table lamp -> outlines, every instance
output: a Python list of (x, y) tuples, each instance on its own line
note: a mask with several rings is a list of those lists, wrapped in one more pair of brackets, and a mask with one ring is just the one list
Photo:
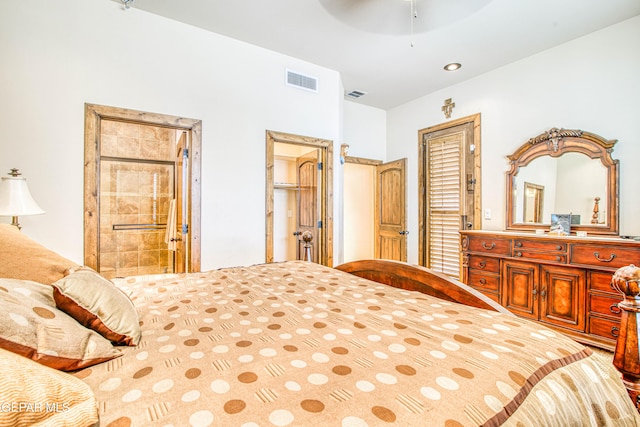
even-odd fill
[(27, 185), (26, 178), (22, 177), (18, 169), (13, 168), (10, 173), (6, 176), (1, 177), (0, 188), (0, 216), (12, 216), (12, 225), (20, 229), (22, 228), (18, 222), (18, 216), (43, 214), (44, 212), (33, 199), (30, 193)]

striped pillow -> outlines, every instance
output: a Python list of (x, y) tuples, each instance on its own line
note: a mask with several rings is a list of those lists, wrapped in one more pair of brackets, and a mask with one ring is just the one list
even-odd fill
[(118, 357), (122, 353), (106, 339), (94, 331), (86, 328), (55, 306), (52, 287), (35, 282), (12, 279), (0, 279), (0, 347), (56, 369), (67, 371), (79, 369)]
[(0, 349), (0, 377), (0, 401), (2, 405), (0, 412), (0, 426), (31, 426), (35, 425), (60, 426), (87, 426), (95, 424), (98, 420), (97, 405), (95, 397), (89, 386), (81, 380), (70, 375), (44, 366), (14, 353)]

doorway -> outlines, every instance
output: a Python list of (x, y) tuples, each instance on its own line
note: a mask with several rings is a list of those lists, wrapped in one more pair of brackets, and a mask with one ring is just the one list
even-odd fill
[(528, 182), (524, 182), (524, 196), (523, 215), (525, 223), (536, 223), (538, 224), (543, 222), (543, 216), (544, 186)]
[[(318, 259), (319, 231), (318, 222), (321, 215), (321, 201), (322, 187), (321, 170), (317, 167), (321, 160), (321, 153), (318, 148), (291, 144), (275, 143), (274, 148), (274, 196), (273, 213), (274, 221), (273, 225), (274, 247), (273, 262), (279, 262), (289, 260), (304, 260), (308, 254), (308, 259), (316, 263)], [(306, 244), (302, 236), (306, 232), (311, 234), (311, 244)]]
[[(266, 132), (266, 262), (274, 262), (298, 259), (305, 259), (305, 254), (309, 254), (311, 261), (332, 267), (333, 259), (332, 237), (333, 231), (332, 211), (333, 207), (333, 159), (333, 141), (271, 131)], [(309, 233), (312, 237), (309, 247), (304, 240)]]
[(200, 270), (200, 121), (118, 108), (85, 104), (85, 264), (108, 278), (144, 274), (189, 272)]
[(343, 173), (344, 179), (344, 262), (375, 258), (374, 244), (375, 222), (374, 218), (375, 206), (376, 167), (382, 163), (381, 161), (350, 156), (346, 156)]
[(419, 261), (420, 265), (442, 272), (456, 279), (461, 278), (461, 268), (460, 229), (481, 229), (480, 114), (476, 114), (439, 125), (419, 130)]
[(344, 262), (365, 259), (385, 259), (407, 261), (407, 237), (409, 232), (406, 228), (406, 159), (400, 159), (386, 163), (376, 160), (347, 156), (345, 160), (344, 173)]

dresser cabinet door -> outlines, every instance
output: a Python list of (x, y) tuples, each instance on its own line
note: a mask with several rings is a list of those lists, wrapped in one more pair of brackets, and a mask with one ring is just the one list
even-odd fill
[(586, 274), (584, 270), (559, 266), (541, 265), (540, 308), (540, 320), (549, 323), (582, 332), (585, 332), (585, 314), (586, 298), (585, 293)]
[(538, 315), (539, 305), (538, 301), (539, 295), (539, 270), (537, 265), (529, 263), (513, 261), (504, 261), (503, 266), (501, 298), (501, 305), (517, 315), (538, 320)]

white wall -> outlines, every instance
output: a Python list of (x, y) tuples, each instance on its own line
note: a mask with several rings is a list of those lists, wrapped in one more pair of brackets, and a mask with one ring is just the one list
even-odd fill
[[(366, 190), (362, 191), (363, 179), (367, 181), (376, 178), (365, 178), (361, 169), (358, 174), (357, 167), (351, 168), (351, 174), (345, 172), (347, 166), (343, 165), (336, 171), (344, 193), (344, 198), (336, 201), (343, 216), (343, 226), (340, 230), (344, 255), (335, 264), (360, 259), (373, 258), (373, 230), (367, 237), (366, 232), (373, 227), (373, 206), (361, 207), (370, 203), (365, 199), (373, 197), (373, 189), (368, 183)], [(354, 102), (343, 102), (344, 109), (343, 142), (349, 145), (349, 156), (360, 157), (375, 160), (386, 161), (387, 130), (386, 125), (386, 111)]]
[[(22, 217), (23, 232), (79, 263), (83, 257), (83, 165), (84, 103), (93, 103), (199, 119), (203, 120), (202, 268), (255, 263), (264, 261), (265, 129), (333, 140), (335, 144), (334, 221), (334, 263), (342, 262), (342, 171), (338, 155), (341, 142), (350, 144), (350, 155), (387, 161), (408, 156), (409, 262), (417, 262), (417, 130), (446, 121), (440, 109), (444, 100), (451, 97), (456, 105), (451, 119), (482, 113), (482, 206), (491, 209), (494, 217), (482, 225), (486, 229), (504, 229), (504, 173), (507, 168), (506, 156), (531, 137), (554, 126), (587, 130), (619, 141), (612, 155), (621, 161), (620, 212), (622, 234), (640, 235), (640, 199), (635, 195), (638, 181), (633, 167), (640, 156), (640, 103), (640, 79), (636, 78), (640, 63), (640, 16), (385, 112), (353, 102), (343, 102), (343, 89), (337, 72), (140, 11), (134, 7), (124, 12), (119, 3), (109, 0), (0, 1), (0, 94), (0, 175), (17, 166), (28, 179), (33, 196), (48, 213), (35, 217)], [(285, 67), (320, 78), (320, 93), (316, 94), (284, 86)]]
[(386, 161), (387, 129), (386, 122), (387, 118), (386, 111), (377, 108), (359, 104), (355, 102), (348, 101), (344, 103), (344, 143), (349, 145), (349, 156), (360, 157), (377, 160)]
[[(265, 129), (333, 140), (338, 153), (341, 136), (343, 89), (337, 72), (150, 14), (134, 8), (124, 11), (120, 3), (109, 0), (0, 1), (0, 94), (0, 174), (6, 174), (12, 166), (19, 168), (27, 178), (33, 196), (47, 213), (41, 216), (21, 218), (24, 233), (77, 262), (83, 261), (83, 167), (84, 103), (91, 103), (199, 119), (203, 121), (202, 176), (202, 269), (264, 262), (265, 208)], [(284, 81), (286, 67), (319, 78), (319, 94), (285, 86)], [(336, 231), (342, 226), (335, 208)]]
[(418, 243), (417, 172), (417, 130), (447, 121), (441, 111), (444, 99), (451, 98), (456, 105), (451, 120), (481, 112), (482, 190), (482, 207), (492, 209), (492, 220), (483, 220), (483, 229), (504, 230), (505, 190), (505, 173), (508, 169), (507, 156), (529, 139), (553, 127), (586, 130), (618, 141), (612, 156), (620, 161), (620, 234), (640, 235), (640, 199), (637, 195), (638, 182), (636, 165), (640, 155), (640, 80), (637, 73), (640, 68), (640, 16), (623, 22), (430, 95), (418, 99), (388, 111), (387, 158), (408, 157), (408, 224), (410, 232), (408, 246), (408, 262), (417, 262)]

